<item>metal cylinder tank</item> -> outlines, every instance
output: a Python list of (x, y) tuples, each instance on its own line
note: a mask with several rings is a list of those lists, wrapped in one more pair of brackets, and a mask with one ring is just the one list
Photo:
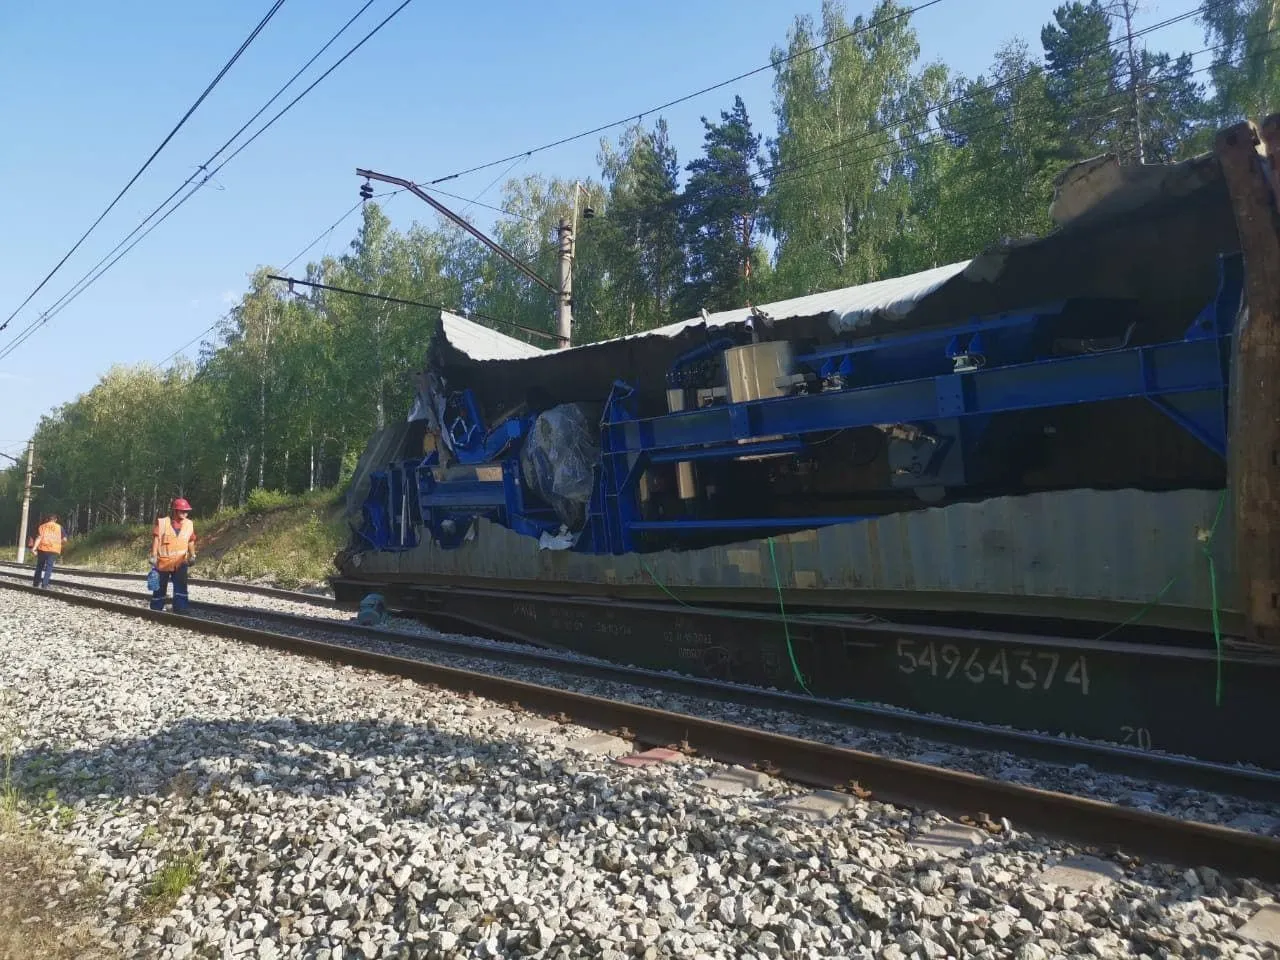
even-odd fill
[(791, 376), (794, 372), (793, 350), (790, 341), (770, 341), (739, 346), (727, 349), (724, 353), (725, 379), (729, 403), (738, 403), (780, 397), (786, 395), (786, 387), (778, 387), (777, 380)]
[[(676, 465), (677, 488), (680, 499), (684, 501), (691, 501), (697, 499), (697, 491), (693, 464), (688, 461), (680, 461)], [(676, 413), (685, 409), (686, 401), (686, 394), (684, 388), (671, 388), (666, 391), (668, 409), (670, 413)]]

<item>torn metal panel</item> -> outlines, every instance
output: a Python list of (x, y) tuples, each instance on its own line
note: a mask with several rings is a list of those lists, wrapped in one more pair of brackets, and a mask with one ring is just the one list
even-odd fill
[[(607, 341), (608, 345), (657, 337), (671, 339), (688, 332), (707, 333), (750, 323), (758, 317), (767, 323), (800, 317), (827, 317), (832, 333), (852, 331), (868, 315), (905, 316), (917, 302), (963, 271), (970, 261), (964, 261), (901, 277), (749, 307), (717, 312)], [(551, 353), (450, 313), (442, 311), (442, 331), (451, 348), (470, 360), (480, 362), (527, 359)], [(605, 344), (586, 344), (555, 353), (569, 356), (588, 355)]]
[(1050, 209), (1050, 217), (1059, 227), (1086, 222), (1089, 218), (1106, 219), (1118, 217), (1162, 201), (1186, 197), (1222, 178), (1220, 166), (1213, 154), (1207, 153), (1173, 164), (1121, 165), (1115, 155), (1104, 155), (1081, 162), (1062, 172), (1055, 181), (1055, 197)]
[(344, 517), (351, 527), (358, 526), (362, 518), (362, 508), (370, 489), (372, 473), (384, 468), (387, 461), (399, 455), (404, 445), (409, 426), (407, 422), (388, 426), (371, 437), (354, 470), (346, 496)]
[(453, 347), (474, 361), (515, 360), (538, 356), (546, 352), (540, 348), (508, 336), (488, 327), (446, 311), (441, 311), (442, 333)]

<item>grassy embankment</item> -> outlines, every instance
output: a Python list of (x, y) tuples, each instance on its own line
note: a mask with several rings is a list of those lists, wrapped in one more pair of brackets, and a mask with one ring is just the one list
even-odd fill
[[(328, 489), (292, 496), (261, 490), (252, 491), (244, 507), (225, 510), (208, 517), (193, 514), (200, 550), (191, 575), (198, 577), (266, 582), (289, 588), (318, 584), (332, 573), (332, 556), (347, 543), (348, 535), (342, 519), (343, 495), (340, 490)], [(115, 571), (146, 572), (152, 532), (150, 525), (105, 525), (69, 542), (61, 561), (68, 565)]]

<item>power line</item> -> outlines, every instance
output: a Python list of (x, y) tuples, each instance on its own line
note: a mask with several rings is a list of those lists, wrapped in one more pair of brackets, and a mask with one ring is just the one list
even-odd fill
[[(286, 272), (293, 264), (346, 220), (365, 201), (359, 200), (329, 227), (318, 235), (286, 264), (281, 269)], [(217, 320), (196, 336), (158, 362), (157, 366), (163, 366), (182, 353), (189, 347), (216, 329), (221, 320)], [(394, 196), (404, 191), (400, 190), (393, 190), (374, 195), (374, 199)]]
[[(464, 201), (475, 206), (479, 206), (504, 215), (536, 224), (537, 220), (524, 214), (502, 207), (481, 202), (478, 198), (471, 198), (434, 187), (428, 192)], [(482, 191), (478, 196), (484, 196)]]
[[(282, 270), (286, 271), (298, 260), (345, 221), (363, 204), (365, 200), (361, 199), (354, 204), (331, 225), (318, 235), (283, 266)], [(404, 191), (398, 189), (374, 195), (373, 199), (378, 199), (386, 197), (392, 197)]]
[(58, 306), (41, 315), (12, 341), (0, 351), (0, 361), (8, 356), (41, 326), (68, 306), (133, 249), (140, 242), (177, 210), (222, 169), (295, 106), (300, 101), (413, 1), (404, 0), (395, 9), (315, 80), (296, 96), (234, 151), (185, 194), (144, 232), (130, 243), (126, 248), (91, 277), (74, 293), (59, 302)]
[[(944, 133), (932, 139), (909, 144), (901, 137), (892, 137), (873, 146), (867, 151), (856, 153), (851, 157), (841, 158), (841, 164), (834, 167), (829, 167), (813, 171), (808, 174), (799, 174), (774, 181), (778, 183), (798, 182), (839, 169), (846, 164), (864, 159), (873, 163), (879, 160), (908, 155), (917, 150), (931, 147), (950, 142), (952, 136)], [(974, 134), (994, 129), (1004, 126), (1008, 126), (1017, 121), (1027, 122), (1042, 119), (1053, 111), (1051, 107), (1041, 111), (1005, 117), (993, 123), (971, 129), (967, 133)], [(1145, 29), (1143, 32), (1151, 32), (1157, 29), (1163, 29), (1171, 24), (1195, 15), (1202, 8), (1198, 8)], [(1118, 94), (1114, 91), (1110, 91), (1098, 97), (1085, 100), (1077, 105), (1086, 107), (1105, 104), (1113, 100)], [(366, 296), (376, 299), (388, 299), (371, 294), (339, 289), (338, 293), (342, 292), (360, 296)], [(871, 152), (887, 146), (892, 142), (899, 148), (871, 156)], [(490, 320), (490, 322), (505, 323), (520, 329), (526, 329), (502, 320), (477, 315), (478, 319)], [(1097, 119), (1108, 114), (1091, 114), (1087, 116), (1076, 116), (1075, 120), (1088, 120)], [(1216, 47), (1207, 47), (1188, 55), (1194, 57), (1218, 48)], [(464, 200), (469, 199), (458, 195), (437, 189), (434, 192)], [(1003, 113), (1003, 109), (997, 107), (983, 115), (988, 117)], [(1194, 75), (1213, 68), (1212, 64), (1193, 71), (1188, 75)], [(956, 98), (948, 103), (956, 103), (966, 99), (973, 99), (974, 92), (964, 97)], [(796, 173), (796, 169), (803, 168), (783, 169), (779, 167), (778, 172), (787, 173)], [(984, 89), (989, 91), (996, 86), (1005, 85), (1012, 81), (1008, 78), (999, 84)], [(515, 216), (522, 216), (511, 211), (494, 208), (501, 212)], [(944, 104), (933, 107), (930, 112), (942, 108)], [(1264, 31), (1257, 36), (1262, 36), (1275, 31)], [(1108, 44), (1096, 49), (1101, 49), (1114, 44)], [(1177, 78), (1169, 78), (1166, 82), (1170, 82)], [(802, 165), (812, 167), (813, 163)], [(402, 302), (392, 298), (392, 302)], [(436, 305), (418, 304), (425, 306), (434, 306)], [(538, 335), (544, 335), (539, 330)], [(1158, 82), (1152, 86), (1160, 85)], [(275, 278), (283, 280), (288, 278)]]
[(370, 7), (375, 0), (366, 0), (363, 6), (335, 32), (323, 46), (287, 81), (233, 134), (178, 187), (155, 208), (106, 254), (57, 301), (43, 312), (48, 313), (54, 310), (88, 277), (119, 250), (155, 217), (176, 197), (194, 181), (201, 172), (206, 172), (222, 153), (278, 99), (298, 78)]
[(486, 195), (498, 181), (504, 179), (522, 160), (527, 162), (529, 157), (525, 156), (512, 161), (512, 163), (494, 177), (474, 198), (467, 200), (466, 205), (459, 212), (459, 216), (465, 216), (466, 212), (473, 206), (478, 205), (488, 206), (480, 203), (480, 198)]
[(775, 60), (753, 69), (659, 105), (557, 140), (491, 161), (473, 166), (426, 182), (431, 186), (539, 153), (628, 123), (641, 121), (644, 116), (653, 114), (704, 95), (785, 63), (880, 26), (902, 19), (942, 2), (942, 0), (927, 0), (916, 6), (864, 24), (835, 38)]
[(218, 84), (281, 7), (286, 0), (275, 0), (274, 4), (236, 51), (167, 135), (104, 210), (68, 251), (0, 326), (0, 331), (4, 330), (12, 320), (36, 295), (61, 268), (110, 212), (146, 170)]
[(276, 275), (268, 275), (268, 279), (289, 284), (291, 291), (295, 284), (347, 295), (404, 305), (418, 306), (439, 311), (455, 312), (462, 316), (505, 325), (531, 335), (559, 342), (560, 337), (555, 334), (509, 321), (476, 313), (467, 314), (463, 311), (442, 305), (355, 290), (317, 282)]
[(195, 343), (214, 330), (221, 321), (219, 319), (176, 350), (171, 353), (165, 358), (157, 363), (157, 367), (162, 367), (170, 361), (178, 356)]
[[(1045, 67), (1038, 64), (1031, 69), (996, 82), (971, 89), (962, 94), (913, 114), (908, 114), (886, 121), (880, 129), (864, 131), (851, 137), (825, 145), (784, 163), (775, 164), (759, 171), (751, 178), (772, 177), (775, 173), (798, 169), (801, 162), (809, 158), (860, 142), (878, 134), (888, 133), (891, 128), (925, 120), (931, 115), (972, 100), (1028, 78)], [(1133, 37), (1145, 36), (1202, 14), (1215, 6), (1219, 6), (1226, 0), (1215, 0), (1134, 32)], [(1123, 35), (1105, 43), (1084, 51), (1081, 56), (1088, 56), (1104, 51), (1127, 41), (1129, 35)], [(1215, 47), (1195, 52), (1194, 57)]]
[[(895, 135), (891, 128), (901, 125), (907, 118), (887, 122), (884, 128), (865, 132), (810, 152), (786, 164), (777, 164), (749, 175), (752, 181), (768, 178), (769, 187), (798, 182), (828, 173), (836, 172), (862, 162), (873, 164), (880, 161), (910, 154), (916, 150), (953, 142), (954, 134), (941, 131), (931, 139), (908, 143), (909, 133)], [(1053, 115), (1056, 109), (1051, 103), (1042, 110), (1010, 115), (994, 123), (970, 128), (962, 133), (970, 136), (1014, 123), (1047, 119)], [(883, 138), (863, 150), (836, 157), (821, 155), (839, 147), (846, 147), (877, 134)], [(917, 115), (917, 119), (944, 106), (964, 101), (1018, 79), (1014, 77), (954, 99)], [(1081, 101), (1075, 106), (1086, 107), (1115, 102), (1125, 91), (1109, 90), (1101, 96)], [(1146, 30), (1162, 29), (1174, 22), (1186, 19), (1211, 6), (1207, 4), (1151, 27)], [(973, 119), (979, 120), (1005, 114), (1007, 109), (998, 105)], [(1184, 55), (1194, 57), (1222, 48), (1225, 44), (1218, 44)], [(1097, 120), (1110, 114), (1103, 114), (1072, 117), (1076, 121)], [(1145, 85), (1147, 90), (1176, 81), (1176, 77)], [(1210, 64), (1187, 73), (1192, 76), (1215, 68), (1218, 64)], [(1249, 39), (1265, 36), (1280, 28), (1249, 34)], [(805, 173), (800, 172), (829, 161), (830, 165)], [(1114, 41), (1086, 53), (1102, 50), (1118, 41)], [(1019, 76), (1031, 76), (1029, 71)], [(891, 146), (886, 152), (876, 152)]]

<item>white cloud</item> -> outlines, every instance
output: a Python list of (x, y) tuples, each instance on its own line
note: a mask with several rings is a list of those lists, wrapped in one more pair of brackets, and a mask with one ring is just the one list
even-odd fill
[(231, 305), (237, 302), (239, 298), (235, 291), (227, 290), (220, 295), (221, 302), (227, 305)]
[(21, 374), (5, 372), (0, 371), (0, 381), (6, 380), (18, 382), (27, 382), (31, 379), (29, 376)]

